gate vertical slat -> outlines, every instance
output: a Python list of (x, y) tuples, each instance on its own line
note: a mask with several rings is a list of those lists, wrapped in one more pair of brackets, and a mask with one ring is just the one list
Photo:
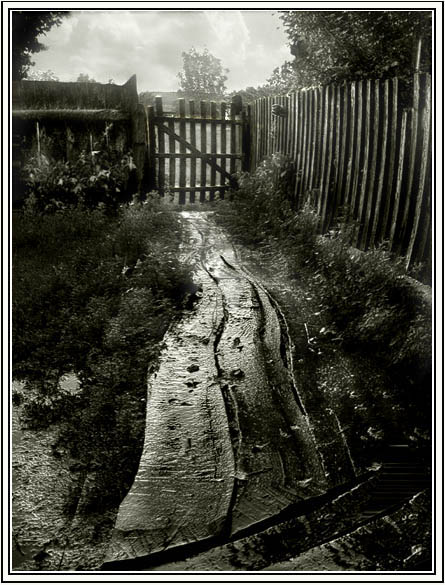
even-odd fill
[(375, 80), (372, 84), (372, 98), (373, 102), (372, 125), (372, 154), (369, 168), (368, 195), (367, 207), (365, 209), (365, 214), (361, 244), (363, 249), (367, 249), (371, 237), (370, 229), (372, 225), (377, 204), (376, 198), (377, 196), (376, 190), (377, 184), (376, 179), (378, 176), (378, 159), (381, 154), (382, 141), (381, 114), (381, 86), (379, 81)]
[[(158, 149), (159, 155), (165, 154), (165, 142), (164, 133), (162, 129), (163, 121), (162, 122), (163, 112), (163, 108), (162, 97), (156, 95), (155, 100), (155, 110), (156, 116), (160, 119), (157, 126)], [(165, 160), (161, 155), (158, 159), (158, 186), (161, 197), (165, 195)]]
[[(210, 150), (212, 154), (217, 154), (217, 126), (215, 121), (217, 117), (217, 109), (216, 102), (211, 101), (210, 106), (210, 112), (212, 120), (211, 124), (211, 136), (210, 138), (211, 142), (210, 146)], [(213, 166), (211, 169), (211, 176), (210, 180), (211, 182), (211, 186), (216, 186), (216, 171)], [(210, 200), (213, 200), (215, 197), (215, 193), (213, 189), (210, 193)], [(220, 182), (221, 185), (222, 176)]]
[[(230, 125), (230, 152), (232, 155), (236, 153), (236, 124), (232, 123)], [(232, 122), (236, 121), (235, 104), (232, 102), (230, 105), (230, 118)], [(233, 156), (230, 159), (230, 174), (233, 175), (236, 170), (236, 162)]]
[[(171, 193), (174, 197), (174, 200), (176, 200), (176, 194), (174, 188), (176, 185), (176, 158), (169, 157), (168, 161), (169, 169), (169, 183), (168, 187), (171, 189)], [(176, 152), (176, 142), (173, 136), (169, 135), (168, 139), (169, 143), (169, 153), (172, 154)], [(175, 132), (174, 120), (168, 120), (168, 126), (171, 131)]]
[[(195, 100), (189, 100), (190, 132), (190, 143), (196, 147), (196, 121), (194, 120), (195, 116)], [(192, 188), (196, 186), (196, 174), (197, 158), (193, 156), (190, 160), (190, 203), (194, 203), (195, 199), (196, 191)]]
[[(221, 146), (220, 151), (223, 155), (227, 153), (227, 126), (225, 122), (227, 109), (227, 105), (226, 102), (221, 102), (220, 106), (221, 110)], [(222, 156), (220, 163), (221, 166), (224, 171), (226, 170), (226, 158)], [(221, 176), (221, 185), (224, 185), (226, 180), (224, 176)], [(225, 190), (222, 190), (221, 196), (224, 197)]]
[[(200, 126), (200, 149), (202, 153), (207, 153), (207, 142), (206, 123), (205, 119), (207, 118), (207, 101), (200, 101), (200, 115), (202, 119)], [(200, 186), (202, 187), (206, 186), (206, 165), (205, 161), (201, 158), (200, 181)], [(203, 188), (200, 192), (200, 200), (201, 202), (205, 200), (205, 191)]]
[(157, 175), (156, 168), (156, 160), (155, 156), (156, 150), (156, 144), (154, 118), (154, 110), (153, 106), (148, 106), (147, 109), (148, 138), (149, 147), (148, 152), (150, 181), (148, 186), (150, 190), (154, 187), (156, 187), (156, 179)]
[[(182, 139), (186, 139), (186, 132), (185, 109), (185, 99), (181, 97), (178, 101), (179, 107), (179, 114), (180, 118), (179, 125), (179, 134)], [(179, 178), (179, 188), (186, 188), (186, 158), (182, 156), (180, 159)], [(186, 192), (181, 189), (179, 196), (179, 203), (183, 205), (186, 201)], [(186, 146), (180, 141), (180, 154), (186, 154)]]

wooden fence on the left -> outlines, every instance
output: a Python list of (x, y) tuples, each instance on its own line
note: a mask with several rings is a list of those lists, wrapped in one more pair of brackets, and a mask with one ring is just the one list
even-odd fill
[(13, 196), (16, 200), (21, 198), (19, 177), (21, 168), (31, 156), (53, 160), (73, 161), (82, 152), (92, 152), (107, 147), (123, 153), (132, 151), (138, 175), (138, 182), (142, 183), (147, 156), (147, 127), (145, 107), (138, 103), (136, 76), (132, 76), (124, 85), (76, 82), (28, 81), (12, 82), (12, 142), (11, 157), (13, 180)]

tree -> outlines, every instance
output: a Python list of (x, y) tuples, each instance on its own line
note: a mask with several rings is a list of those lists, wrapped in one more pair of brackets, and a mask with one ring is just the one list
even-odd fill
[(431, 42), (432, 36), (431, 11), (355, 11), (281, 11), (280, 16), (289, 40), (291, 53), (294, 57), (294, 61), (287, 61), (281, 68), (277, 69), (269, 80), (269, 84), (280, 84), (289, 90), (305, 87), (365, 78), (385, 78), (397, 76), (401, 79), (410, 79), (416, 67), (416, 58), (419, 39), (422, 39), (422, 58), (420, 64), (421, 69), (429, 70), (431, 66)]
[(78, 79), (77, 77), (76, 82), (87, 83), (96, 83), (96, 81), (94, 78), (90, 78), (88, 74), (81, 73), (78, 75)]
[(183, 71), (178, 74), (179, 82), (179, 95), (192, 99), (204, 99), (211, 100), (224, 99), (226, 88), (225, 84), (229, 70), (222, 67), (221, 60), (215, 57), (206, 49), (201, 53), (194, 48), (189, 51), (182, 53), (183, 63)]
[(34, 63), (31, 59), (31, 55), (46, 49), (47, 47), (37, 39), (40, 35), (44, 35), (54, 26), (59, 26), (63, 18), (70, 13), (67, 11), (33, 11), (29, 10), (17, 11), (12, 11), (11, 29), (12, 31), (12, 69), (11, 74), (13, 80), (25, 79), (29, 69)]
[(141, 103), (145, 105), (146, 106), (154, 106), (155, 100), (155, 94), (152, 92), (148, 91), (144, 91), (144, 92), (139, 93), (139, 103)]
[(60, 81), (58, 77), (54, 73), (52, 70), (48, 70), (44, 71), (40, 70), (32, 70), (28, 71), (26, 79), (33, 81)]

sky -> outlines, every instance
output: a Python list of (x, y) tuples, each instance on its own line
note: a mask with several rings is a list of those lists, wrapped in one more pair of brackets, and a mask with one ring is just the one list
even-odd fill
[(138, 91), (176, 91), (178, 87), (177, 73), (182, 69), (181, 53), (194, 47), (200, 51), (205, 48), (222, 61), (222, 65), (229, 69), (227, 85), (228, 90), (236, 90), (263, 84), (275, 68), (290, 57), (287, 41), (278, 16), (271, 11), (247, 10), (208, 10), (168, 11), (164, 10), (126, 11), (75, 11), (58, 27), (51, 29), (41, 40), (48, 46), (48, 50), (33, 55), (34, 69), (45, 71), (52, 70), (61, 81), (75, 81), (81, 72), (100, 82), (106, 82), (110, 79), (119, 84), (126, 82), (133, 73), (137, 75)]

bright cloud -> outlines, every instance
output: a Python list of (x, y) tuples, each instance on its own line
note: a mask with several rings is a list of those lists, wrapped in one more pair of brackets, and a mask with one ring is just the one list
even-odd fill
[(53, 29), (41, 40), (48, 46), (48, 50), (35, 55), (36, 69), (44, 70), (51, 69), (62, 81), (74, 81), (80, 73), (85, 73), (99, 81), (104, 82), (111, 78), (117, 83), (123, 83), (136, 72), (139, 90), (175, 91), (178, 87), (177, 74), (182, 68), (182, 52), (194, 47), (199, 50), (206, 48), (222, 61), (223, 66), (230, 70), (227, 84), (229, 89), (240, 89), (247, 86), (263, 84), (274, 68), (282, 63), (289, 55), (286, 45), (287, 40), (282, 30), (278, 30), (279, 20), (271, 11), (222, 11), (218, 10), (160, 11), (151, 10), (133, 11), (75, 11), (58, 27)]

